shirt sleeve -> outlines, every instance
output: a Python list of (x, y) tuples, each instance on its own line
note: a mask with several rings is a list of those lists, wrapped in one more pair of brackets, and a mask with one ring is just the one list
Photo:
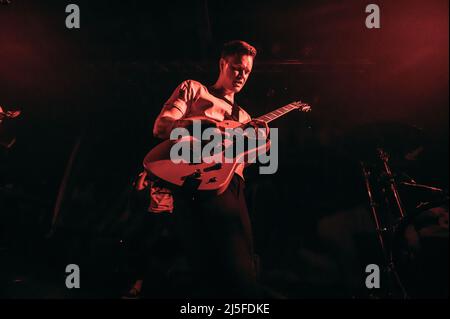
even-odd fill
[(169, 113), (173, 114), (172, 111), (177, 110), (180, 114), (180, 118), (185, 114), (189, 107), (193, 97), (193, 94), (190, 80), (186, 80), (181, 83), (174, 91), (171, 96), (164, 105), (160, 116), (164, 116), (165, 113)]
[(194, 95), (192, 91), (191, 82), (190, 80), (186, 80), (179, 85), (174, 91), (170, 97), (165, 103), (160, 113), (156, 119), (154, 124), (153, 131), (153, 135), (156, 136), (165, 135), (172, 126), (173, 122), (182, 118), (186, 113), (192, 101)]

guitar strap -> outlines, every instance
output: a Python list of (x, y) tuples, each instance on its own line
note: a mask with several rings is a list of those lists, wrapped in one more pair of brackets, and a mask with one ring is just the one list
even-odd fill
[(232, 110), (232, 114), (231, 116), (233, 120), (239, 122), (239, 106), (235, 103), (234, 102)]
[(224, 114), (224, 120), (231, 120), (239, 122), (239, 105), (238, 107), (237, 103), (233, 103), (229, 100), (227, 98), (216, 95), (215, 92), (214, 88), (212, 86), (208, 88), (210, 89), (208, 90), (212, 93), (211, 94), (218, 98), (222, 99), (224, 101), (228, 104), (232, 106), (232, 110), (231, 117), (229, 114), (225, 113)]

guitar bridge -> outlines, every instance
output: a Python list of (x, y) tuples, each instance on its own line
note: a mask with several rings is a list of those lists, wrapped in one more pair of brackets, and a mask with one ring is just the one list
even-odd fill
[(202, 174), (200, 170), (201, 169), (196, 169), (195, 172), (192, 173), (188, 175), (181, 177), (182, 180), (185, 180), (190, 178), (192, 179), (196, 179), (200, 178)]

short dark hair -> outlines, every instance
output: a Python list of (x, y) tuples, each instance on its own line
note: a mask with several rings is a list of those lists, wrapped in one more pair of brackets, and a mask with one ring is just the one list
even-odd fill
[(235, 40), (228, 42), (223, 45), (221, 53), (221, 58), (225, 58), (229, 56), (238, 55), (249, 55), (253, 57), (253, 58), (257, 55), (257, 50), (253, 46), (246, 42), (241, 40)]

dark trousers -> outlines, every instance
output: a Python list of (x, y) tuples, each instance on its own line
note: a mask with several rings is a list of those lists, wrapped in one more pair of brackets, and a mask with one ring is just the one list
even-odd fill
[(176, 214), (182, 237), (193, 272), (194, 278), (195, 297), (208, 298), (259, 298), (259, 291), (256, 282), (251, 224), (248, 213), (244, 193), (244, 182), (241, 177), (235, 174), (229, 186), (225, 192), (217, 196), (193, 199), (180, 194), (176, 195), (175, 200)]
[[(124, 235), (124, 238), (127, 243), (128, 249), (128, 258), (132, 273), (133, 279), (142, 279), (146, 278), (149, 272), (154, 273), (156, 265), (167, 263), (178, 253), (176, 245), (176, 237), (174, 233), (174, 218), (169, 214), (156, 214), (144, 211), (139, 213)], [(163, 269), (158, 272), (162, 272)]]

